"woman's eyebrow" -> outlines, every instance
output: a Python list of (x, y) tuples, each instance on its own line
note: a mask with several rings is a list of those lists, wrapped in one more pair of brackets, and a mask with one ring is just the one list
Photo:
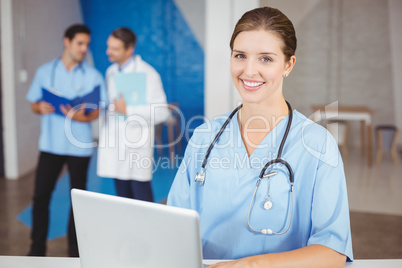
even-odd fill
[(235, 50), (234, 48), (233, 52), (240, 53), (246, 53), (244, 52), (239, 50)]
[(262, 52), (258, 54), (263, 55), (273, 55), (277, 56), (277, 54), (273, 52)]
[[(272, 55), (277, 56), (277, 54), (273, 52), (261, 52), (257, 54), (262, 55)], [(239, 50), (234, 49), (233, 52), (236, 53), (244, 53), (242, 54), (246, 53), (246, 52)]]

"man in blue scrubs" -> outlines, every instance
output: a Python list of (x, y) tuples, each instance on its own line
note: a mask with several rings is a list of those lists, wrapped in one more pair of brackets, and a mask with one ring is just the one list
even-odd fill
[[(64, 164), (67, 164), (70, 177), (70, 188), (86, 189), (88, 164), (94, 149), (91, 122), (99, 117), (99, 101), (105, 100), (105, 86), (101, 74), (95, 69), (83, 61), (88, 49), (90, 41), (90, 30), (84, 25), (77, 24), (69, 27), (65, 32), (63, 41), (64, 49), (62, 56), (39, 67), (36, 73), (26, 98), (31, 104), (32, 111), (41, 116), (41, 132), (39, 142), (40, 155), (36, 173), (34, 190), (32, 220), (31, 246), (28, 256), (46, 256), (46, 243), (49, 221), (49, 204), (52, 192)], [(71, 208), (68, 229), (69, 256), (78, 256), (78, 250), (74, 223)], [(101, 97), (89, 101), (79, 101), (80, 105), (64, 103), (64, 105), (54, 101), (44, 102), (44, 95), (46, 93), (54, 94), (55, 98), (61, 97), (68, 101), (93, 94)]]

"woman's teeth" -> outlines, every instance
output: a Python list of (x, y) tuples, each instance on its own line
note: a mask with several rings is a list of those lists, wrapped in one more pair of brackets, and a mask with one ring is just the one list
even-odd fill
[(251, 87), (257, 87), (263, 84), (263, 82), (249, 82), (242, 80), (245, 85)]

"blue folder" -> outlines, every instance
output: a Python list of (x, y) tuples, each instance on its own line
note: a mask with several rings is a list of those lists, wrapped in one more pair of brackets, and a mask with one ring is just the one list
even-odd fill
[(86, 103), (85, 114), (87, 114), (92, 111), (97, 109), (99, 107), (100, 97), (100, 85), (99, 85), (95, 87), (93, 91), (81, 97), (78, 97), (72, 100), (71, 105), (74, 109), (78, 109), (79, 107), (82, 103)]
[(146, 97), (146, 73), (117, 73), (115, 76), (116, 95), (116, 99), (120, 99), (120, 92), (123, 96), (127, 105), (133, 106), (138, 105), (143, 105), (147, 104)]
[(55, 110), (55, 114), (61, 115), (64, 116), (60, 109), (60, 105), (66, 105), (70, 104), (71, 106), (71, 100), (68, 99), (55, 94), (48, 90), (44, 88), (42, 88), (42, 100), (46, 102), (51, 104), (54, 108)]
[(100, 85), (98, 85), (89, 93), (83, 96), (74, 98), (73, 100), (68, 99), (52, 92), (42, 87), (42, 100), (47, 102), (51, 104), (55, 109), (55, 114), (59, 115), (64, 116), (60, 109), (60, 105), (65, 105), (63, 106), (70, 105), (75, 109), (79, 109), (82, 103), (86, 103), (85, 114), (87, 114), (93, 110), (97, 109), (99, 105), (100, 97)]

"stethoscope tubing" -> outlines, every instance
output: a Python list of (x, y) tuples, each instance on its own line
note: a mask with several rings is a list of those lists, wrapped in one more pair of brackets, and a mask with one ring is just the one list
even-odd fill
[[(54, 91), (55, 90), (55, 84), (56, 68), (59, 62), (60, 60), (61, 62), (61, 57), (59, 57), (53, 62), (51, 71), (50, 84), (50, 89)], [(83, 63), (79, 63), (79, 66), (82, 70), (83, 74), (85, 74), (85, 70), (84, 69), (81, 65)], [(82, 87), (79, 88), (82, 89)]]
[[(294, 181), (294, 174), (290, 164), (281, 158), (283, 149), (290, 130), (293, 119), (293, 112), (290, 104), (286, 101), (288, 107), (289, 113), (289, 118), (287, 126), (278, 151), (277, 157), (265, 164), (263, 168), (260, 173), (259, 178), (256, 184), (250, 204), (247, 217), (247, 222), (248, 226), (252, 231), (264, 234), (283, 235), (289, 230), (291, 223), (293, 211), (293, 203)], [(277, 163), (283, 164), (287, 169), (289, 173), (290, 191), (290, 207), (289, 214), (290, 212), (289, 220), (287, 226), (285, 230), (281, 232), (275, 232), (270, 229), (264, 229), (258, 230), (253, 228), (250, 223), (250, 216), (256, 193), (260, 184), (261, 180), (265, 177), (272, 176), (269, 174), (265, 175), (266, 170), (272, 165)], [(200, 182), (200, 186), (204, 185), (205, 177), (205, 169), (207, 161), (212, 149), (217, 141), (224, 131), (226, 127), (229, 123), (235, 114), (242, 108), (242, 104), (233, 110), (227, 119), (224, 123), (207, 150), (203, 160), (200, 172), (196, 174), (195, 182)]]
[(235, 108), (229, 116), (227, 120), (226, 120), (216, 136), (215, 137), (214, 139), (207, 150), (206, 155), (205, 153), (204, 159), (202, 165), (202, 169), (205, 169), (207, 161), (212, 149), (217, 141), (224, 131), (226, 127), (235, 114), (241, 109), (243, 105), (242, 104)]
[(248, 227), (253, 231), (259, 233), (265, 234), (282, 235), (286, 233), (289, 230), (291, 223), (293, 213), (293, 186), (292, 189), (290, 192), (290, 204), (289, 219), (288, 224), (285, 230), (281, 232), (274, 232), (270, 229), (264, 229), (258, 230), (253, 228), (250, 223), (250, 216), (252, 208), (252, 207), (258, 187), (262, 178), (259, 178), (259, 180), (257, 182), (253, 195), (249, 206), (247, 220)]

